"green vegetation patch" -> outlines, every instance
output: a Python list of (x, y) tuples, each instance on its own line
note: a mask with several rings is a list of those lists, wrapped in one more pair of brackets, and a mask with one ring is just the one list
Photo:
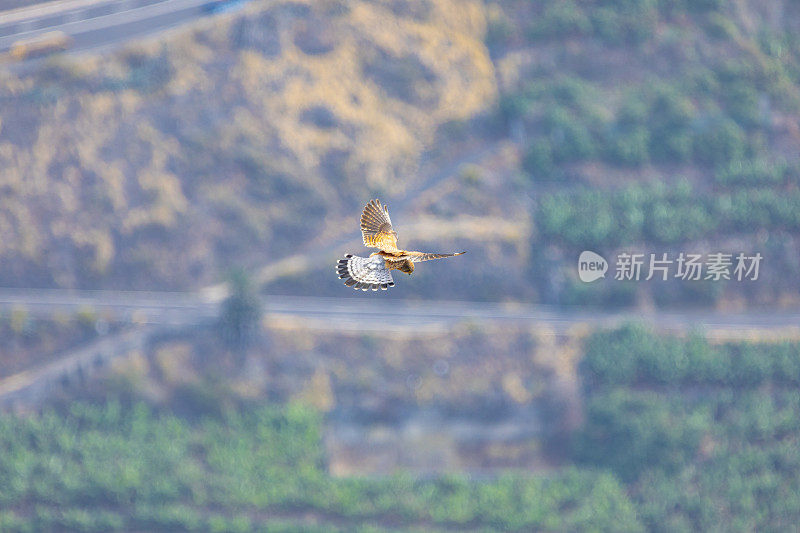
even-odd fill
[(582, 187), (566, 190), (543, 193), (540, 198), (535, 220), (542, 237), (553, 242), (559, 242), (571, 248), (610, 247), (640, 243), (674, 244), (718, 235), (748, 233), (758, 230), (797, 231), (800, 227), (800, 191), (795, 189), (787, 191), (758, 187), (715, 194), (698, 192), (688, 181), (682, 180), (672, 186), (662, 183), (629, 185), (616, 189), (593, 189)]
[(581, 374), (585, 385), (594, 388), (636, 387), (665, 385), (672, 386), (691, 386), (710, 385), (740, 388), (749, 388), (772, 384), (783, 386), (800, 386), (800, 342), (766, 343), (729, 343), (713, 346), (697, 334), (684, 339), (660, 336), (640, 325), (630, 324), (615, 330), (596, 333), (587, 341), (586, 354), (581, 364)]
[(623, 480), (636, 504), (638, 515), (649, 531), (677, 531), (788, 530), (800, 520), (800, 402), (800, 343), (732, 343), (714, 346), (698, 336), (683, 338), (660, 336), (641, 326), (629, 325), (615, 330), (598, 333), (588, 339), (581, 374), (586, 391), (585, 422), (574, 438), (573, 459), (579, 463), (607, 469)]
[[(102, 531), (121, 530), (178, 531), (208, 530), (325, 531), (347, 530), (371, 524), (384, 528), (447, 527), (473, 527), (485, 530), (572, 530), (596, 528), (629, 531), (642, 530), (629, 500), (613, 475), (574, 469), (550, 476), (504, 476), (494, 480), (474, 481), (463, 475), (420, 480), (404, 475), (386, 478), (331, 478), (325, 470), (317, 415), (301, 407), (263, 408), (247, 412), (227, 412), (220, 418), (204, 418), (193, 423), (169, 414), (157, 414), (142, 404), (127, 408), (113, 402), (103, 406), (75, 403), (67, 413), (46, 412), (32, 417), (0, 416), (0, 509), (2, 531), (62, 530)], [(308, 515), (315, 517), (319, 529), (304, 527)]]

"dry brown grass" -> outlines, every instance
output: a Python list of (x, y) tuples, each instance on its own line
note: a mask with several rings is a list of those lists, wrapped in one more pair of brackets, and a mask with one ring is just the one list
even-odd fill
[(75, 285), (113, 284), (134, 287), (187, 287), (211, 281), (231, 264), (258, 264), (283, 253), (312, 233), (330, 215), (352, 210), (370, 190), (399, 196), (413, 184), (420, 153), (432, 143), (437, 127), (444, 122), (468, 118), (490, 107), (496, 95), (493, 68), (482, 40), (485, 24), (480, 1), (437, 0), (407, 16), (394, 12), (390, 2), (261, 2), (234, 16), (216, 17), (157, 41), (139, 43), (110, 56), (53, 59), (34, 74), (19, 78), (8, 75), (0, 82), (0, 191), (0, 259), (12, 266), (0, 274), (0, 282)]

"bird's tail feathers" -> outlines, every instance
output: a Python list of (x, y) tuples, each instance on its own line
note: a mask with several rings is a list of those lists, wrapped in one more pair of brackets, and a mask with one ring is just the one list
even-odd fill
[(380, 256), (374, 256), (366, 258), (355, 256), (348, 254), (343, 259), (338, 259), (336, 270), (339, 278), (344, 280), (345, 285), (356, 289), (377, 291), (378, 289), (385, 290), (394, 286), (394, 282), (388, 269), (386, 269), (384, 261)]

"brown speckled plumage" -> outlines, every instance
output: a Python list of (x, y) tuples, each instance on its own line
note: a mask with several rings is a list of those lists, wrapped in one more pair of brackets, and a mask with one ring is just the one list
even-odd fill
[(363, 242), (365, 246), (379, 249), (367, 258), (355, 256), (349, 254), (338, 261), (336, 270), (339, 278), (345, 280), (345, 285), (356, 289), (377, 291), (378, 289), (385, 290), (394, 284), (390, 270), (397, 270), (410, 275), (414, 270), (414, 263), (460, 255), (466, 252), (450, 253), (428, 253), (398, 249), (397, 234), (393, 229), (387, 206), (376, 199), (370, 201), (363, 210), (360, 221)]

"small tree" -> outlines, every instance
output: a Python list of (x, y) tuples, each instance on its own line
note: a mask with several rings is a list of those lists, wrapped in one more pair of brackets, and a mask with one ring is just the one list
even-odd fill
[(232, 349), (242, 352), (251, 344), (257, 333), (263, 312), (262, 303), (257, 290), (245, 272), (241, 270), (237, 270), (230, 275), (228, 280), (229, 294), (222, 304), (220, 319), (220, 328), (223, 341)]

